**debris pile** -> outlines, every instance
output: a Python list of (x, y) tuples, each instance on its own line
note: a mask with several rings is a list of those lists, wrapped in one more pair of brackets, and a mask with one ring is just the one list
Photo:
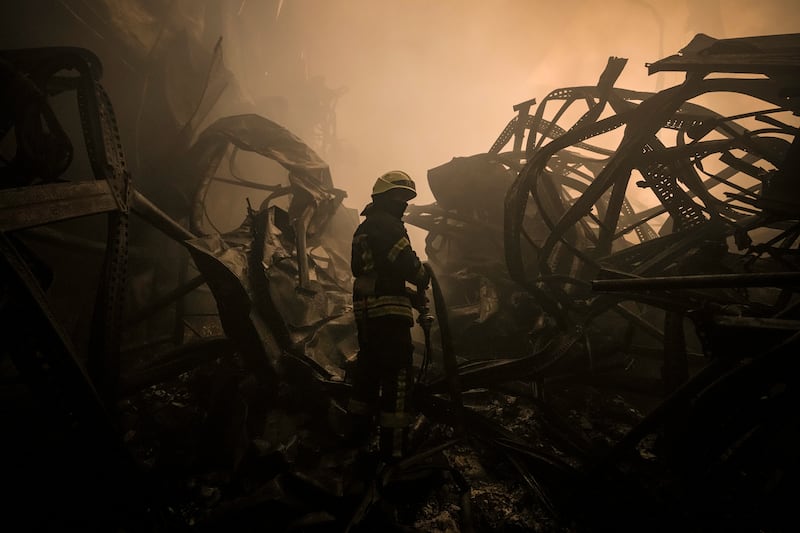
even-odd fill
[[(427, 252), (461, 307), (465, 345), (483, 340), (478, 358), (463, 346), (458, 354), (472, 359), (459, 367), (462, 388), (501, 386), (504, 393), (527, 390), (553, 408), (552, 397), (569, 384), (620, 392), (649, 413), (640, 423), (601, 446), (595, 442), (582, 450), (580, 471), (610, 496), (627, 484), (647, 488), (638, 512), (619, 508), (599, 493), (590, 498), (607, 518), (615, 513), (634, 524), (658, 516), (666, 530), (706, 521), (724, 528), (738, 521), (785, 520), (785, 513), (775, 512), (787, 486), (752, 480), (790, 478), (797, 460), (786, 456), (767, 467), (761, 460), (797, 421), (781, 414), (797, 392), (792, 352), (797, 348), (797, 255), (800, 209), (793, 181), (797, 172), (797, 83), (789, 74), (798, 70), (800, 38), (796, 35), (717, 40), (699, 34), (681, 53), (649, 65), (650, 73), (673, 69), (687, 74), (684, 84), (653, 94), (614, 88), (626, 60), (611, 58), (596, 87), (572, 87), (553, 90), (531, 114), (532, 100), (515, 106), (517, 113), (488, 152), (450, 162), (429, 172), (437, 204), (414, 208), (408, 220), (429, 231)], [(527, 350), (497, 342), (498, 332), (527, 328)], [(695, 102), (703, 94), (706, 101), (736, 109), (725, 114)], [(483, 200), (503, 194), (504, 209), (490, 209)], [(500, 241), (505, 264), (494, 269), (487, 258), (497, 258)], [(640, 461), (658, 456), (658, 473)], [(590, 430), (593, 422), (583, 419), (575, 431)], [(658, 452), (642, 447), (644, 441), (657, 446)]]
[[(487, 153), (457, 158), (428, 172), (435, 205), (411, 207), (405, 220), (427, 230), (438, 341), (412, 395), (417, 412), (410, 456), (395, 465), (380, 465), (371, 454), (344, 445), (347, 369), (357, 350), (350, 292), (349, 246), (357, 221), (320, 155), (294, 134), (270, 119), (250, 114), (223, 117), (175, 144), (169, 163), (139, 189), (128, 168), (113, 108), (102, 85), (100, 61), (84, 48), (1, 51), (3, 148), (0, 223), (4, 396), (24, 407), (13, 423), (31, 433), (10, 440), (21, 467), (10, 479), (22, 485), (38, 454), (56, 444), (58, 451), (39, 474), (59, 463), (62, 476), (86, 475), (101, 506), (90, 513), (76, 503), (85, 497), (57, 483), (45, 497), (63, 502), (38, 524), (113, 524), (140, 529), (369, 531), (378, 529), (556, 531), (781, 528), (788, 525), (790, 485), (797, 474), (797, 374), (800, 199), (792, 182), (798, 170), (797, 112), (800, 35), (718, 40), (699, 35), (680, 54), (649, 65), (650, 71), (686, 71), (686, 82), (654, 94), (613, 87), (626, 62), (612, 57), (596, 86), (564, 88), (514, 107), (516, 114)], [(213, 211), (220, 199), (240, 208), (241, 222), (231, 230), (215, 228)], [(719, 93), (740, 95), (747, 104), (724, 114), (694, 100)], [(66, 95), (74, 98), (73, 122), (61, 120)], [(18, 500), (31, 507), (32, 486)]]

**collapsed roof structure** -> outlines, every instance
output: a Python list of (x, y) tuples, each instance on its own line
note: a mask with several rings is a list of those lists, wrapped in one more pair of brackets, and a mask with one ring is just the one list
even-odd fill
[[(781, 527), (797, 463), (797, 359), (797, 243), (800, 233), (797, 124), (800, 35), (717, 40), (699, 34), (681, 53), (649, 65), (650, 72), (686, 71), (686, 82), (654, 94), (613, 87), (626, 61), (611, 57), (596, 86), (563, 88), (513, 107), (517, 113), (487, 153), (457, 158), (428, 172), (436, 204), (410, 207), (406, 220), (428, 231), (426, 252), (434, 269), (439, 346), (432, 348), (433, 364), (414, 389), (416, 453), (356, 492), (349, 483), (354, 453), (336, 447), (348, 388), (346, 369), (356, 350), (350, 295), (349, 240), (357, 222), (322, 157), (287, 129), (257, 114), (224, 117), (174, 145), (165, 181), (145, 181), (140, 191), (127, 166), (113, 109), (101, 83), (101, 63), (89, 50), (72, 48), (2, 51), (4, 152), (0, 212), (3, 282), (2, 322), (7, 345), (3, 371), (32, 391), (41, 412), (60, 423), (104, 487), (101, 520), (169, 527), (363, 530), (391, 522), (377, 504), (382, 498), (400, 500), (410, 487), (438, 488), (438, 496), (410, 507), (408, 522), (425, 529), (487, 527), (672, 530), (701, 523)], [(208, 203), (214, 194), (240, 206), (242, 223), (231, 231), (215, 231)], [(725, 114), (692, 101), (700, 95), (741, 94), (747, 105)], [(78, 135), (70, 135), (55, 110), (64, 94), (75, 95)], [(529, 492), (500, 517), (496, 498), (516, 482)], [(419, 471), (446, 472), (456, 491), (446, 492)], [(81, 146), (93, 176), (74, 173)], [(487, 474), (484, 457), (505, 465)], [(265, 200), (249, 205), (257, 190)]]

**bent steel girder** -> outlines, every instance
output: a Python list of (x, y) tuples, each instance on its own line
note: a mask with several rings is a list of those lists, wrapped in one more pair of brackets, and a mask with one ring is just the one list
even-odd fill
[[(658, 117), (658, 110), (661, 115), (672, 115), (685, 98), (679, 93), (687, 91), (681, 86), (653, 97), (634, 109), (596, 123), (581, 130), (575, 130), (556, 140), (534, 155), (518, 179), (521, 183), (515, 185), (509, 193), (512, 208), (524, 210), (524, 203), (511, 197), (515, 189), (527, 198), (528, 191), (534, 191), (540, 177), (549, 158), (559, 150), (573, 144), (575, 137), (589, 137), (605, 132), (611, 127), (618, 127), (626, 123), (626, 132), (618, 150), (584, 192), (551, 226), (551, 232), (541, 250), (542, 258), (547, 257), (564, 233), (586, 215), (606, 191), (612, 189), (612, 199), (619, 201), (623, 198), (633, 164), (634, 156), (638, 157), (638, 153), (646, 140), (652, 137), (666, 117)], [(521, 270), (510, 257), (510, 268), (513, 277), (521, 275)], [(516, 232), (515, 223), (521, 218), (519, 213), (510, 220), (511, 240)], [(546, 264), (540, 259), (539, 266), (545, 273), (549, 273)], [(606, 242), (600, 242), (602, 248), (611, 248), (606, 235)], [(604, 223), (608, 227), (610, 220), (617, 221), (612, 213)], [(645, 122), (646, 128), (637, 127), (637, 117), (639, 122)], [(534, 193), (534, 200), (538, 196)]]
[[(523, 268), (519, 261), (519, 241), (522, 229), (520, 225), (530, 190), (535, 201), (538, 187), (546, 165), (555, 154), (580, 140), (602, 133), (609, 127), (627, 124), (626, 133), (618, 151), (577, 200), (559, 216), (559, 221), (549, 221), (551, 233), (540, 252), (542, 258), (553, 252), (556, 243), (564, 241), (563, 234), (587, 215), (610, 189), (617, 202), (622, 197), (632, 168), (642, 168), (647, 182), (648, 168), (660, 169), (654, 162), (660, 157), (672, 164), (681, 157), (700, 157), (719, 149), (746, 146), (739, 136), (736, 140), (721, 141), (717, 144), (706, 144), (687, 149), (676, 147), (669, 150), (666, 155), (650, 146), (654, 134), (683, 104), (686, 99), (708, 92), (723, 90), (741, 93), (777, 104), (779, 87), (769, 80), (713, 80), (703, 81), (701, 86), (690, 88), (695, 82), (677, 87), (660, 94), (636, 108), (579, 130), (570, 132), (548, 144), (530, 159), (507, 195), (506, 236), (507, 261), (512, 276), (519, 280), (524, 280)], [(728, 211), (716, 207), (702, 181), (687, 177), (692, 195), (702, 195), (708, 205), (698, 206), (681, 190), (676, 196), (673, 185), (668, 193), (661, 183), (666, 175), (662, 169), (649, 177), (663, 177), (651, 185), (666, 199), (661, 203), (674, 218), (684, 220), (684, 224), (700, 224), (699, 210), (704, 210), (715, 218)], [(608, 251), (616, 234), (616, 217), (611, 212), (601, 227), (601, 247)], [(648, 122), (646, 131), (638, 131), (637, 122)], [(774, 156), (766, 156), (762, 151), (756, 157), (774, 160)], [(546, 264), (541, 259), (538, 266), (546, 272)], [(653, 113), (660, 106), (664, 107), (658, 116)], [(749, 151), (756, 151), (750, 142)], [(677, 197), (684, 198), (676, 205)], [(667, 181), (674, 183), (674, 178)]]
[[(663, 348), (662, 383), (669, 392), (688, 378), (683, 320), (689, 315), (702, 339), (708, 322), (696, 310), (734, 305), (762, 317), (782, 311), (797, 293), (789, 287), (780, 288), (769, 304), (727, 287), (694, 292), (672, 291), (664, 295), (639, 292), (610, 294), (588, 291), (586, 281), (607, 275), (609, 265), (624, 275), (641, 276), (690, 272), (702, 265), (701, 273), (714, 273), (713, 267), (742, 273), (757, 256), (727, 252), (726, 238), (737, 236), (737, 243), (748, 240), (747, 232), (769, 227), (784, 230), (783, 236), (773, 238), (768, 252), (775, 268), (798, 268), (782, 250), (797, 247), (792, 225), (800, 213), (791, 214), (790, 204), (768, 203), (764, 198), (764, 184), (774, 174), (784, 188), (788, 178), (780, 171), (795, 147), (797, 128), (773, 118), (787, 112), (780, 82), (770, 79), (734, 79), (689, 77), (685, 83), (636, 102), (626, 99), (612, 89), (606, 89), (605, 101), (600, 92), (581, 89), (589, 107), (575, 126), (549, 141), (530, 135), (528, 160), (505, 196), (505, 259), (511, 277), (531, 292), (543, 309), (553, 316), (562, 329), (599, 327), (611, 319), (609, 312), (623, 317), (632, 329), (654, 340)], [(731, 93), (750, 98), (763, 108), (727, 117), (688, 101), (704, 94)], [(604, 160), (595, 159), (591, 151), (577, 147), (623, 125), (626, 129), (616, 150)], [(651, 190), (659, 204), (637, 213), (629, 203), (629, 183), (635, 170), (644, 178), (637, 185)], [(527, 231), (531, 219), (543, 223), (546, 230), (537, 243)], [(570, 91), (553, 92), (566, 100), (553, 122), (563, 115), (564, 108), (578, 101)], [(667, 218), (657, 235), (648, 223), (663, 214)], [(657, 136), (662, 129), (675, 131), (674, 145)], [(763, 122), (767, 127), (749, 129), (742, 124), (744, 119)], [(603, 105), (608, 104), (616, 115), (601, 119)], [(532, 363), (527, 372), (542, 376), (542, 370)], [(769, 171), (756, 165), (760, 162), (777, 170)], [(476, 380), (478, 384), (484, 373), (477, 369)], [(583, 350), (590, 352), (588, 337)], [(662, 329), (653, 320), (664, 320)], [(635, 236), (633, 243), (624, 236)]]
[[(104, 184), (91, 186), (87, 183), (63, 184), (47, 184), (66, 170), (69, 162), (54, 169), (50, 175), (27, 175), (27, 183), (34, 183), (37, 178), (45, 181), (45, 185), (31, 185), (25, 190), (3, 192), (9, 207), (17, 201), (25, 201), (22, 197), (14, 198), (13, 193), (42, 200), (37, 208), (42, 212), (13, 217), (9, 229), (17, 230), (44, 223), (103, 212), (107, 213), (107, 237), (103, 269), (99, 282), (89, 346), (89, 370), (104, 397), (110, 401), (115, 396), (119, 372), (120, 331), (127, 262), (128, 207), (132, 188), (112, 105), (100, 81), (102, 67), (96, 56), (87, 50), (79, 48), (59, 47), (24, 50), (3, 51), (0, 55), (7, 66), (11, 65), (33, 85), (38, 94), (39, 107), (54, 134), (64, 134), (44, 97), (66, 91), (75, 91), (84, 141), (95, 180)], [(12, 166), (9, 171), (25, 174), (37, 167)], [(46, 158), (51, 154), (45, 152), (27, 156)], [(60, 72), (77, 72), (78, 76), (63, 76)], [(27, 120), (26, 115), (16, 115), (16, 121)], [(94, 189), (85, 192), (81, 187)], [(73, 198), (78, 200), (77, 205), (72, 203)], [(47, 192), (39, 187), (50, 188)]]

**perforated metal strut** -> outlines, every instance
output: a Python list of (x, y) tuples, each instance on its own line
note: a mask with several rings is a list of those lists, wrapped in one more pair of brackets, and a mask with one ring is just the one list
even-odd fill
[(99, 68), (90, 68), (90, 63), (86, 61), (79, 67), (82, 75), (77, 97), (84, 137), (95, 179), (107, 181), (118, 204), (118, 210), (108, 215), (106, 252), (96, 300), (89, 350), (89, 369), (103, 396), (108, 401), (112, 403), (116, 395), (120, 371), (119, 362), (120, 336), (125, 285), (127, 273), (129, 210), (131, 191), (131, 178), (127, 168), (116, 119), (110, 99), (99, 81)]

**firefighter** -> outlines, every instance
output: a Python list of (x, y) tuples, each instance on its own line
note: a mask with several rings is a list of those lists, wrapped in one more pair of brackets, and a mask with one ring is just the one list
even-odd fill
[[(413, 349), (411, 331), (413, 324), (412, 304), (416, 304), (414, 294), (423, 292), (429, 282), (429, 276), (411, 246), (402, 218), (409, 201), (416, 196), (415, 184), (407, 173), (395, 170), (380, 176), (374, 184), (371, 201), (360, 214), (366, 218), (358, 227), (353, 235), (351, 265), (354, 277), (353, 302), (358, 334), (359, 352), (352, 373), (352, 394), (348, 407), (353, 425), (351, 437), (360, 444), (367, 444), (377, 421), (379, 433), (379, 449), (382, 460), (389, 462), (402, 457), (406, 444), (410, 419), (409, 406)], [(406, 281), (417, 286), (417, 293), (408, 287)]]

